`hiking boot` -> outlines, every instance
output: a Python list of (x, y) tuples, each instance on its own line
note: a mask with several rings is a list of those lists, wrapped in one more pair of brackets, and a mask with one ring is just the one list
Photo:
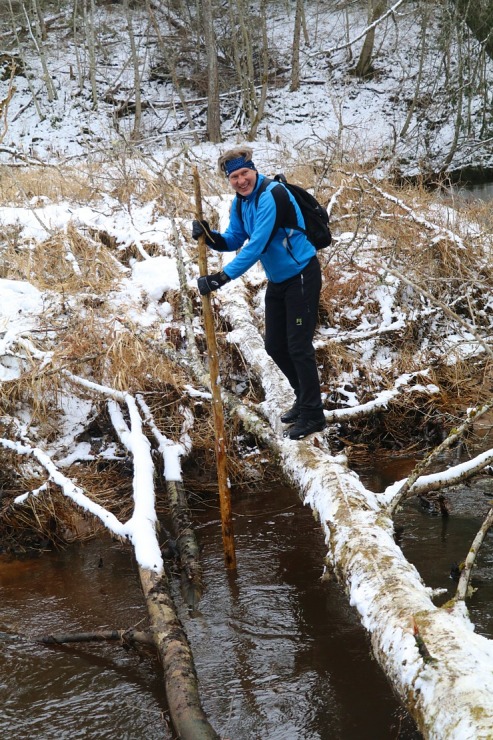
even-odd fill
[(295, 423), (284, 432), (284, 437), (287, 437), (293, 440), (300, 440), (315, 432), (322, 431), (326, 426), (325, 418), (309, 419), (305, 419), (299, 418)]
[(291, 408), (282, 414), (280, 418), (281, 422), (286, 424), (290, 424), (294, 422), (298, 419), (300, 415), (300, 411), (298, 406), (296, 402)]

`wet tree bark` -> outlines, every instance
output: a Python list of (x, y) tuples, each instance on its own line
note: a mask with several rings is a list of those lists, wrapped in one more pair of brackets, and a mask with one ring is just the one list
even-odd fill
[(187, 604), (192, 608), (196, 607), (202, 595), (203, 589), (202, 571), (199, 558), (199, 550), (195, 533), (192, 527), (190, 513), (186, 496), (183, 485), (180, 481), (167, 481), (166, 486), (170, 505), (173, 528), (180, 558), (182, 589), (182, 595)]
[(219, 736), (209, 723), (201, 705), (198, 689), (198, 683), (191, 649), (182, 626), (176, 614), (172, 598), (169, 592), (167, 577), (163, 574), (159, 575), (147, 569), (139, 568), (139, 573), (150, 619), (152, 638), (161, 660), (164, 672), (166, 695), (173, 724), (179, 738), (186, 740), (219, 740)]

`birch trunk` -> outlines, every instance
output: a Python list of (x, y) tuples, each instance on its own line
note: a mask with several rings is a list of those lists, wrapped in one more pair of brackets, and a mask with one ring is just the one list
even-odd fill
[(176, 615), (172, 599), (168, 591), (167, 577), (163, 574), (159, 575), (147, 569), (139, 568), (139, 574), (151, 622), (151, 630), (154, 644), (159, 654), (163, 666), (167, 698), (174, 727), (179, 738), (186, 740), (218, 740), (219, 737), (209, 723), (202, 708), (199, 695), (192, 653), (185, 633)]

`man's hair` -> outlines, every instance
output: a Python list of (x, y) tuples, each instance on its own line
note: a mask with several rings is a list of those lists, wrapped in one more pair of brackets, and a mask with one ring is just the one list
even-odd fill
[(253, 155), (253, 149), (249, 147), (245, 146), (229, 150), (220, 155), (218, 159), (218, 164), (219, 172), (224, 175), (227, 175), (226, 164), (228, 162), (236, 159), (241, 158), (247, 161), (251, 160)]

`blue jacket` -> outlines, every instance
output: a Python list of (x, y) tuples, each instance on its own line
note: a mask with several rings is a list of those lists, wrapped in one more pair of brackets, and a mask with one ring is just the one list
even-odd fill
[[(257, 207), (255, 203), (256, 193), (265, 175), (259, 175), (253, 192), (248, 197), (236, 196), (232, 203), (229, 226), (224, 233), (212, 232), (215, 242), (207, 241), (209, 246), (219, 251), (232, 251), (241, 250), (233, 260), (224, 267), (224, 272), (232, 279), (239, 277), (260, 259), (269, 282), (277, 283), (282, 282), (300, 273), (316, 253), (316, 249), (302, 232), (292, 229), (279, 228), (265, 252), (263, 251), (274, 227), (276, 215), (276, 204), (270, 191), (279, 183), (274, 182), (260, 195)], [(299, 226), (303, 228), (305, 224), (300, 210), (292, 195), (288, 193), (290, 199), (294, 205)], [(242, 221), (237, 214), (237, 199), (241, 201)]]

